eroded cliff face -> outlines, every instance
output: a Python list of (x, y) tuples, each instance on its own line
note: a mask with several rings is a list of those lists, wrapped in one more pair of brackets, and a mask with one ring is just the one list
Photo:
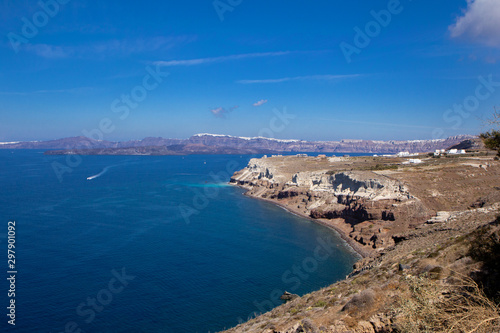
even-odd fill
[(419, 199), (412, 195), (406, 186), (399, 181), (370, 171), (341, 171), (337, 172), (329, 170), (305, 171), (295, 172), (288, 170), (284, 164), (272, 158), (251, 159), (246, 168), (235, 173), (230, 181), (249, 190), (248, 195), (264, 199), (272, 200), (297, 213), (303, 214), (315, 219), (332, 220), (337, 219), (334, 226), (341, 229), (362, 246), (377, 250), (381, 250), (386, 247), (395, 244), (392, 235), (396, 232), (401, 232), (411, 223), (425, 222), (433, 213), (424, 206)]
[(344, 280), (315, 292), (298, 297), (258, 317), (225, 332), (267, 333), (336, 332), (376, 333), (387, 332), (418, 332), (424, 327), (431, 327), (436, 331), (447, 331), (453, 324), (458, 332), (499, 332), (498, 307), (488, 300), (472, 279), (499, 276), (491, 273), (495, 270), (485, 265), (495, 254), (489, 253), (482, 259), (477, 259), (477, 249), (497, 249), (500, 229), (500, 162), (494, 159), (495, 152), (490, 155), (473, 153), (467, 155), (438, 158), (423, 155), (419, 165), (403, 164), (406, 159), (375, 157), (339, 158), (290, 156), (251, 160), (247, 168), (234, 174), (232, 182), (248, 189), (248, 195), (272, 201), (298, 213), (314, 218), (319, 222), (335, 227), (353, 244), (372, 251), (354, 265), (354, 271)]

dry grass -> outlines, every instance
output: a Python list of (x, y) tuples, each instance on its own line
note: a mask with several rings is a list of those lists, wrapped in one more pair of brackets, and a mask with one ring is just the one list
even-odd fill
[(500, 226), (500, 216), (495, 221), (486, 226), (477, 230), (474, 235), (468, 254), (473, 259), (481, 263), (482, 264), (481, 271), (476, 273), (476, 281), (480, 282), (484, 289), (487, 296), (499, 303), (500, 303)]
[(500, 331), (500, 308), (487, 297), (475, 281), (468, 277), (456, 274), (445, 282), (438, 282), (424, 276), (419, 277), (409, 276), (403, 278), (408, 287), (408, 292), (401, 294), (398, 306), (397, 327), (400, 332), (414, 333), (429, 332), (444, 332), (491, 333)]

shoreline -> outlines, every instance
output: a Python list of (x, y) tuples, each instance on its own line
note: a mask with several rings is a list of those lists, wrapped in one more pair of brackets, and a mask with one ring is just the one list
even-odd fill
[[(483, 257), (476, 257), (478, 244), (493, 248), (497, 244), (500, 231), (500, 184), (500, 164), (487, 154), (473, 153), (465, 156), (454, 156), (437, 159), (429, 157), (418, 167), (398, 167), (397, 172), (390, 171), (395, 160), (381, 158), (334, 161), (318, 159), (282, 158), (263, 160), (252, 160), (247, 167), (233, 175), (231, 184), (240, 187), (246, 196), (267, 201), (298, 216), (305, 218), (334, 230), (350, 248), (363, 258), (356, 262), (350, 274), (328, 286), (280, 306), (226, 332), (281, 333), (305, 331), (346, 332), (380, 332), (417, 330), (421, 327), (412, 320), (417, 317), (427, 318), (426, 325), (445, 329), (449, 327), (450, 313), (454, 314), (453, 321), (468, 324), (460, 329), (466, 331), (481, 326), (497, 313), (488, 313), (489, 306), (481, 301), (473, 305), (474, 310), (463, 308), (463, 296), (491, 301), (481, 288), (469, 287), (481, 285), (490, 268), (483, 261), (494, 255), (494, 250)], [(430, 312), (424, 305), (447, 294), (460, 296), (440, 299), (439, 306)], [(478, 312), (477, 322), (469, 326), (472, 310)], [(497, 331), (500, 324), (499, 319), (494, 326), (486, 328), (485, 332)]]
[(374, 253), (369, 251), (365, 249), (355, 241), (348, 236), (345, 231), (338, 227), (334, 225), (331, 221), (324, 219), (315, 219), (308, 216), (299, 211), (285, 205), (272, 199), (263, 198), (254, 196), (249, 194), (250, 190), (249, 188), (236, 184), (229, 183), (230, 185), (239, 187), (247, 191), (243, 195), (251, 198), (268, 202), (273, 204), (284, 209), (290, 213), (294, 214), (302, 218), (304, 218), (321, 225), (324, 226), (337, 233), (341, 239), (345, 242), (348, 247), (352, 249), (355, 253), (361, 257), (359, 260), (369, 257), (373, 257)]

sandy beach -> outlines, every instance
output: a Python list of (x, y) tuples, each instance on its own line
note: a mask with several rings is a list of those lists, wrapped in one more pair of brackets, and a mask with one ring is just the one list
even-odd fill
[[(327, 227), (336, 232), (349, 247), (360, 256), (363, 258), (369, 257), (373, 255), (372, 252), (367, 250), (354, 240), (348, 236), (347, 226), (344, 222), (344, 219), (335, 219), (331, 220), (323, 219), (314, 219), (298, 210), (281, 203), (276, 200), (258, 197), (249, 194), (248, 188), (238, 185), (232, 184), (248, 191), (243, 194), (254, 199), (262, 200), (276, 205), (296, 215)], [(341, 225), (343, 225), (347, 228), (342, 228)]]

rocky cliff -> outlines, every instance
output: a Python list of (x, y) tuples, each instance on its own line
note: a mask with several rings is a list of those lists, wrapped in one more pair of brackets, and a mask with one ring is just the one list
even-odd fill
[(353, 266), (354, 270), (346, 279), (312, 293), (291, 299), (285, 304), (227, 331), (229, 333), (333, 333), (342, 332), (365, 333), (404, 332), (500, 332), (500, 309), (498, 302), (500, 279), (499, 259), (500, 237), (500, 163), (494, 159), (495, 153), (474, 152), (463, 156), (432, 157), (423, 155), (419, 164), (404, 164), (406, 159), (373, 157), (343, 158), (299, 157), (276, 157), (251, 160), (247, 167), (233, 175), (231, 182), (247, 189), (247, 195), (273, 202), (338, 230), (365, 257)]
[[(396, 219), (399, 226), (407, 225), (411, 223), (423, 223), (432, 216), (433, 212), (425, 207), (419, 199), (411, 194), (407, 186), (400, 181), (384, 175), (365, 170), (341, 171), (324, 170), (304, 171), (293, 172), (291, 168), (282, 168), (297, 163), (309, 164), (328, 159), (311, 157), (307, 158), (285, 157), (275, 158), (252, 159), (246, 168), (234, 174), (230, 182), (246, 188), (250, 196), (272, 200), (297, 213), (316, 219), (332, 220), (341, 218), (331, 225), (348, 232), (349, 237), (364, 247), (363, 251), (380, 250), (395, 243), (389, 230), (393, 230)], [(368, 222), (370, 227), (365, 228)]]

